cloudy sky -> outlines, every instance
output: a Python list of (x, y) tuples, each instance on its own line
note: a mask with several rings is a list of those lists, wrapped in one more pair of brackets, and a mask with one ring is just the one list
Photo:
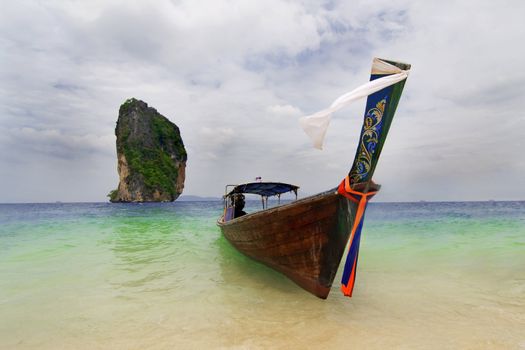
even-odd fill
[(336, 186), (350, 169), (364, 109), (364, 100), (334, 115), (323, 152), (314, 149), (298, 125), (299, 117), (327, 107), (335, 98), (367, 81), (373, 56), (401, 60), (413, 66), (374, 179), (384, 185), (376, 201), (525, 199), (525, 117), (522, 106), (525, 92), (523, 1), (448, 0), (438, 1), (399, 0), (395, 1), (211, 1), (119, 1), (16, 1), (0, 0), (2, 9), (0, 13), (0, 202), (105, 201), (107, 193), (118, 185), (114, 129), (120, 104), (130, 97), (142, 99), (179, 126), (188, 152), (187, 177), (184, 194), (220, 196), (225, 184), (249, 181), (257, 177), (300, 185), (304, 193), (314, 193)]

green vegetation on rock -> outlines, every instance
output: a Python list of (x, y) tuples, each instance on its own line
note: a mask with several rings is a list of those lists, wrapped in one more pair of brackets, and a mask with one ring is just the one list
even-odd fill
[(111, 202), (112, 202), (116, 201), (118, 192), (118, 189), (113, 189), (115, 190), (110, 191), (107, 196), (107, 198), (108, 196)]
[[(145, 103), (135, 99), (129, 99), (121, 105), (116, 129), (117, 141), (117, 151), (119, 158), (119, 172), (124, 171), (127, 177), (122, 179), (116, 194), (112, 191), (109, 195), (111, 201), (142, 201), (175, 200), (182, 191), (184, 179), (179, 178), (184, 170), (187, 154), (178, 127)], [(121, 160), (123, 154), (125, 161)], [(125, 185), (121, 183), (125, 179)]]

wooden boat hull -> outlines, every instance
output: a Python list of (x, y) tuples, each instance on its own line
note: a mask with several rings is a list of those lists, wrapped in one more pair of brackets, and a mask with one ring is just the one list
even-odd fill
[(300, 200), (292, 203), (261, 211), (225, 222), (221, 219), (217, 222), (225, 238), (238, 250), (248, 256), (282, 273), (307, 291), (323, 299), (327, 298), (347, 243), (357, 208), (355, 203), (340, 195), (335, 190)]

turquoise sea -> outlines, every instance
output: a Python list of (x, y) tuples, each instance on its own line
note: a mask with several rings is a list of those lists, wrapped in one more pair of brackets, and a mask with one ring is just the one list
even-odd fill
[(307, 293), (279, 274), (241, 255), (222, 237), (215, 223), (222, 210), (222, 202), (177, 202), (166, 204), (0, 204), (0, 349), (278, 349), (525, 349), (525, 202), (385, 203), (371, 203), (365, 220), (354, 298), (342, 297), (336, 284), (327, 300), (321, 300)]

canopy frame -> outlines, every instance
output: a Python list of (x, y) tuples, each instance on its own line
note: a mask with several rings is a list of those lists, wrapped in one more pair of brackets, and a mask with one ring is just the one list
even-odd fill
[(299, 186), (278, 182), (252, 182), (238, 185), (226, 185), (224, 198), (226, 207), (227, 206), (228, 198), (236, 194), (255, 194), (261, 196), (262, 205), (264, 209), (268, 208), (268, 198), (270, 197), (277, 196), (278, 200), (278, 204), (280, 204), (280, 198), (282, 194), (290, 192), (294, 193), (297, 201)]

